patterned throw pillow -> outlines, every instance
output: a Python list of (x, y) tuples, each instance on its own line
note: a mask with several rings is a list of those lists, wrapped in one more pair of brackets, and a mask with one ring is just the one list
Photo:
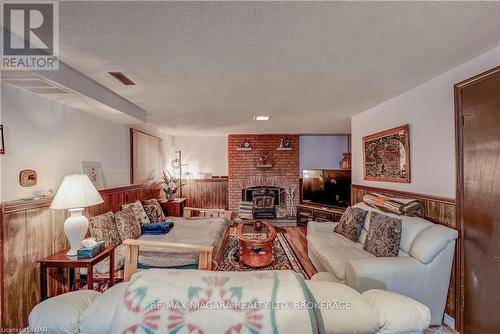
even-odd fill
[(115, 219), (113, 212), (109, 212), (98, 216), (92, 217), (89, 220), (89, 228), (91, 236), (98, 240), (104, 240), (107, 247), (114, 245), (114, 246), (119, 245), (122, 241), (116, 224)]
[(377, 213), (372, 211), (370, 215), (369, 229), (365, 244), (363, 249), (378, 257), (394, 257), (398, 256), (402, 230), (402, 220)]
[(143, 202), (143, 206), (145, 211), (151, 222), (155, 222), (164, 221), (166, 218), (164, 214), (161, 206), (157, 200), (158, 199), (149, 199), (151, 200), (146, 200)]
[(140, 225), (141, 226), (146, 225), (151, 223), (140, 201), (135, 201), (137, 202), (122, 205), (122, 210), (125, 209), (129, 208), (133, 210), (136, 219)]
[(141, 227), (137, 220), (135, 219), (135, 215), (132, 209), (130, 208), (115, 212), (115, 219), (116, 223), (120, 236), (122, 240), (130, 239), (134, 239), (138, 238), (141, 234)]
[(368, 212), (359, 208), (348, 207), (342, 216), (338, 225), (335, 227), (334, 232), (340, 234), (354, 242), (358, 242), (365, 220), (366, 216)]

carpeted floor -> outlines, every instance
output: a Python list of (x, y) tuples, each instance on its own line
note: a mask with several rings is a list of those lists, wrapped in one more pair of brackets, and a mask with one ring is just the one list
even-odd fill
[(302, 266), (289, 243), (285, 237), (283, 232), (278, 231), (276, 239), (273, 246), (274, 260), (272, 264), (268, 266), (260, 268), (255, 268), (247, 267), (239, 263), (239, 242), (234, 232), (231, 232), (224, 246), (221, 257), (215, 271), (243, 271), (266, 270), (293, 270), (304, 275), (306, 279), (310, 278)]

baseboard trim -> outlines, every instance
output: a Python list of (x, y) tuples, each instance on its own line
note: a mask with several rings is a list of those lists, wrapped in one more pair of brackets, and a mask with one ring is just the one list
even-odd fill
[(446, 327), (453, 332), (458, 334), (458, 333), (455, 329), (455, 319), (449, 315), (445, 313), (444, 315), (443, 322), (444, 326)]

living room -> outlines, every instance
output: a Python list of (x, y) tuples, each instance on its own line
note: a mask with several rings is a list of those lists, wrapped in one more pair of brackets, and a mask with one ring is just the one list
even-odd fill
[[(500, 2), (271, 2), (69, 1), (32, 3), (2, 2), (3, 15), (0, 128), (0, 314), (2, 331), (59, 333), (500, 333), (500, 325), (494, 307), (500, 293), (494, 282), (499, 273), (498, 183), (500, 78)], [(208, 309), (221, 303), (222, 309)]]

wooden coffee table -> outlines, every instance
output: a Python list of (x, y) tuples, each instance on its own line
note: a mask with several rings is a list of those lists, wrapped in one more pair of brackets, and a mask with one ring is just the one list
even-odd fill
[[(273, 226), (268, 222), (261, 220), (252, 220), (238, 225), (236, 234), (240, 243), (240, 263), (246, 266), (255, 268), (269, 266), (273, 261), (273, 244), (276, 237), (276, 232)], [(260, 230), (258, 227), (260, 221)]]

